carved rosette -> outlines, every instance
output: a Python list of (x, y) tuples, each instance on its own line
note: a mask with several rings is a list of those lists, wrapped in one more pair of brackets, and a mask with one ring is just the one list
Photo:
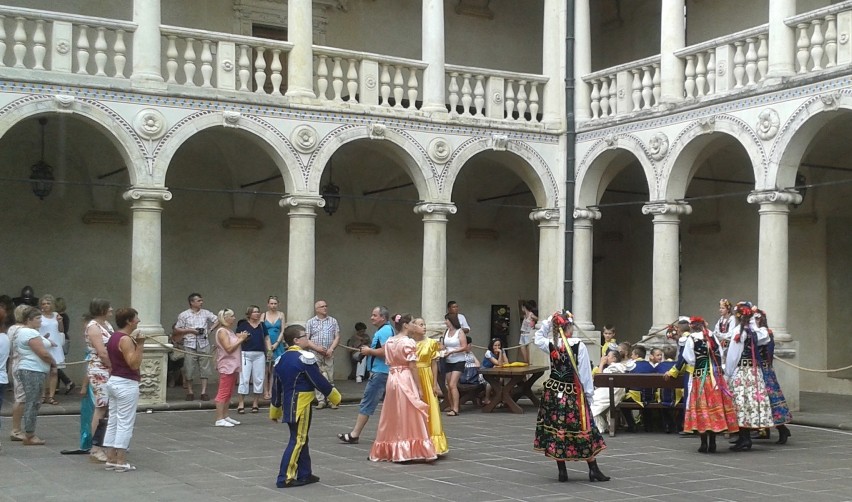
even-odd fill
[(307, 125), (300, 125), (294, 129), (291, 135), (291, 142), (296, 150), (303, 154), (308, 154), (316, 150), (319, 141), (318, 138), (318, 134), (315, 129)]
[(749, 194), (746, 201), (751, 204), (783, 204), (787, 205), (794, 204), (800, 204), (802, 201), (802, 196), (796, 190), (790, 189), (785, 190), (780, 190), (756, 191)]
[(372, 76), (368, 76), (365, 81), (365, 84), (368, 89), (375, 89), (377, 85), (377, 83), (376, 79)]
[(503, 134), (492, 134), (491, 138), (490, 143), (491, 148), (496, 151), (503, 151), (507, 150), (508, 144), (508, 136)]
[(431, 202), (423, 202), (416, 204), (413, 210), (416, 214), (425, 216), (426, 215), (453, 215), (457, 213), (457, 208), (453, 203)]
[(158, 139), (164, 135), (166, 131), (166, 121), (164, 115), (156, 109), (147, 108), (138, 112), (133, 122), (134, 127), (137, 133), (144, 138), (150, 140), (154, 140)]
[(501, 92), (497, 91), (493, 93), (492, 98), (492, 102), (495, 104), (499, 105), (504, 102), (503, 101), (503, 96)]
[(56, 50), (58, 54), (64, 55), (70, 52), (71, 48), (71, 43), (65, 39), (61, 39), (56, 45)]
[(760, 112), (758, 116), (758, 121), (756, 131), (761, 140), (767, 141), (775, 137), (779, 130), (780, 124), (780, 119), (778, 114), (773, 108), (767, 108)]
[(233, 111), (223, 111), (223, 125), (227, 127), (237, 127), (243, 115), (239, 112)]
[(147, 187), (134, 187), (123, 193), (123, 199), (129, 201), (168, 201), (172, 199), (172, 193), (165, 188)]
[(223, 71), (230, 73), (234, 68), (234, 63), (230, 60), (225, 59), (221, 64)]
[(560, 215), (560, 210), (557, 208), (536, 208), (531, 211), (528, 218), (532, 221), (543, 223), (558, 223)]
[(672, 215), (674, 216), (687, 215), (691, 214), (692, 210), (691, 206), (685, 202), (678, 202), (659, 201), (646, 204), (642, 207), (642, 213), (648, 215)]
[(368, 126), (369, 130), (369, 134), (371, 139), (385, 139), (386, 129), (386, 125), (379, 123), (373, 123)]
[(573, 212), (573, 218), (576, 220), (599, 220), (601, 217), (601, 211), (595, 208), (590, 208), (575, 208)]
[(837, 110), (838, 106), (841, 95), (840, 91), (835, 91), (826, 93), (820, 95), (820, 99), (824, 106), (824, 109), (829, 110)]
[(160, 401), (160, 391), (163, 385), (162, 377), (163, 371), (161, 358), (143, 358), (142, 364), (140, 368), (139, 399), (140, 403), (154, 403)]
[(325, 201), (321, 196), (307, 195), (285, 195), (279, 202), (280, 207), (293, 209), (300, 208), (321, 208), (325, 206)]
[(666, 135), (661, 132), (657, 132), (649, 139), (649, 147), (650, 157), (655, 161), (659, 161), (666, 157), (669, 150), (669, 141)]
[(445, 164), (451, 155), (452, 150), (448, 142), (443, 138), (435, 138), (429, 143), (428, 152), (432, 160), (439, 164)]

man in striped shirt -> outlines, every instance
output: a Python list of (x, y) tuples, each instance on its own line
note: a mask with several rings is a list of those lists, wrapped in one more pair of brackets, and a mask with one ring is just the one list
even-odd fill
[[(340, 340), (340, 329), (336, 319), (328, 315), (328, 303), (323, 300), (318, 300), (315, 304), (315, 316), (308, 320), (306, 324), (306, 333), (310, 342), (310, 347), (317, 357), (318, 366), (322, 374), (328, 381), (333, 383), (334, 372), (333, 363), (333, 353)], [(316, 390), (316, 397), (318, 401), (317, 409), (322, 409), (329, 405), (325, 395)], [(337, 404), (329, 404), (332, 409), (338, 409)]]

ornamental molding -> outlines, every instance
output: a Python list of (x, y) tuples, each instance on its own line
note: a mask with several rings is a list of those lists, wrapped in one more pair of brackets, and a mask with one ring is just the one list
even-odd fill
[(536, 208), (530, 212), (529, 217), (530, 221), (547, 222), (556, 222), (559, 220), (560, 212), (559, 208)]
[(373, 123), (368, 125), (370, 139), (385, 139), (385, 135), (387, 127), (384, 123)]
[(165, 370), (162, 366), (161, 358), (144, 358), (140, 370), (139, 393), (139, 402), (158, 402), (160, 399), (160, 391), (163, 383), (160, 378), (165, 374)]
[(747, 197), (747, 202), (751, 204), (782, 204), (786, 205), (795, 204), (800, 204), (802, 201), (802, 195), (792, 189), (785, 190), (779, 190), (759, 191), (751, 192)]
[(492, 150), (499, 151), (506, 151), (508, 148), (508, 136), (504, 134), (492, 134), (490, 140), (490, 146)]
[(326, 205), (325, 201), (321, 196), (311, 195), (285, 195), (279, 202), (279, 206), (283, 208), (321, 208)]
[(435, 138), (429, 143), (428, 152), (431, 159), (438, 164), (445, 164), (450, 157), (452, 150), (449, 143), (443, 138)]
[(239, 122), (242, 118), (242, 114), (240, 112), (232, 111), (224, 111), (223, 116), (224, 126), (229, 127), (238, 127)]
[(228, 59), (226, 59), (222, 61), (221, 66), (223, 70), (227, 73), (228, 73), (232, 72), (234, 68), (234, 62)]
[(291, 135), (291, 141), (296, 150), (303, 154), (309, 154), (316, 150), (319, 143), (319, 139), (317, 131), (309, 125), (300, 125), (294, 129)]
[(672, 216), (688, 215), (692, 213), (692, 208), (687, 202), (675, 202), (662, 201), (658, 202), (649, 202), (642, 207), (642, 213), (646, 215), (674, 215)]
[(153, 140), (161, 138), (166, 133), (166, 119), (162, 113), (155, 109), (149, 108), (139, 111), (136, 115), (133, 122), (136, 132), (142, 137), (149, 140)]
[(711, 132), (715, 131), (715, 124), (716, 120), (715, 116), (709, 116), (707, 117), (701, 117), (696, 120), (697, 125), (702, 131), (707, 132)]
[(125, 201), (138, 201), (142, 200), (151, 201), (167, 201), (171, 200), (173, 196), (171, 192), (164, 188), (146, 187), (134, 187), (125, 192), (122, 196)]
[(760, 112), (756, 128), (756, 132), (759, 138), (764, 141), (770, 140), (776, 136), (780, 127), (780, 120), (778, 112), (771, 108), (767, 108)]
[(601, 211), (595, 208), (575, 208), (573, 212), (573, 218), (576, 220), (599, 220), (601, 217)]
[(414, 206), (414, 213), (420, 215), (440, 214), (445, 215), (453, 215), (457, 213), (457, 207), (452, 203), (426, 202), (421, 202)]
[(649, 157), (655, 161), (660, 161), (667, 156), (669, 149), (669, 141), (667, 136), (663, 132), (654, 133), (649, 140)]
[(59, 94), (54, 96), (54, 99), (59, 106), (60, 107), (58, 111), (70, 111), (76, 101), (76, 97), (69, 95), (63, 95)]
[(58, 54), (64, 55), (69, 53), (71, 49), (71, 42), (66, 39), (60, 39), (56, 45), (56, 50)]
[(824, 110), (837, 110), (841, 94), (840, 90), (826, 93), (820, 95), (820, 99), (824, 106)]

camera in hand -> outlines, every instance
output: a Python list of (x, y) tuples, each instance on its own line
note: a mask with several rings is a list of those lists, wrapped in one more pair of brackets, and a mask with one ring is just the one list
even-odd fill
[(197, 328), (197, 330), (198, 336), (203, 337), (205, 336), (206, 330), (205, 328)]

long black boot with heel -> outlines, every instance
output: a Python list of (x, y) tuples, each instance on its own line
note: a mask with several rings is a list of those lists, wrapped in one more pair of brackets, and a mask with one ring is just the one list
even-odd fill
[(708, 450), (708, 443), (707, 434), (705, 433), (701, 433), (700, 436), (700, 442), (701, 440), (700, 446), (698, 450), (699, 453), (706, 453)]
[(779, 434), (779, 438), (776, 444), (780, 444), (782, 445), (787, 443), (787, 439), (792, 435), (789, 429), (786, 425), (782, 424), (777, 427)]
[(749, 429), (743, 429), (739, 430), (739, 438), (735, 444), (729, 448), (734, 451), (750, 450), (752, 446), (752, 442), (750, 437), (750, 433)]
[(556, 461), (558, 470), (558, 482), (568, 482), (568, 476), (565, 461)]
[(716, 453), (717, 449), (716, 442), (716, 433), (712, 431), (708, 433), (708, 453)]
[(600, 470), (597, 464), (596, 460), (588, 461), (589, 471), (589, 478), (591, 482), (599, 481), (603, 482), (605, 481), (609, 481), (611, 478), (603, 474)]

